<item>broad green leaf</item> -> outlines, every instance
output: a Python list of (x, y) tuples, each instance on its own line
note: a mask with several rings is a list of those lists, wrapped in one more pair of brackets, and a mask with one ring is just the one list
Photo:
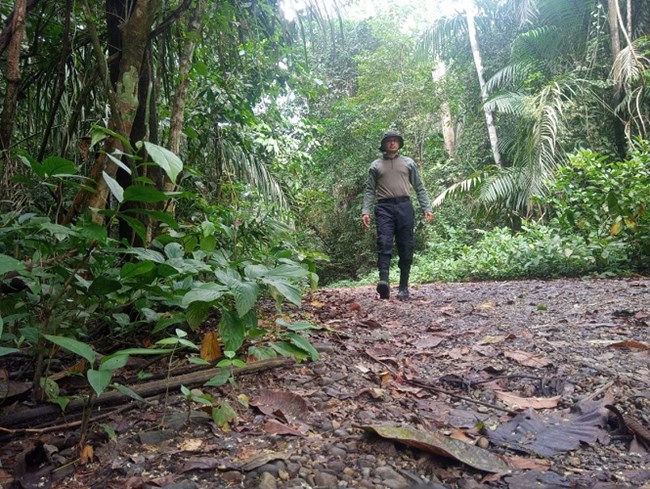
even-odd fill
[(170, 198), (163, 192), (153, 187), (131, 185), (124, 190), (124, 201), (126, 202), (130, 201), (135, 202), (164, 202)]
[(120, 384), (114, 383), (113, 387), (120, 392), (134, 399), (145, 403), (150, 404), (150, 401), (147, 400), (128, 387)]
[(82, 357), (88, 361), (90, 365), (94, 364), (96, 358), (96, 354), (88, 344), (79, 341), (72, 338), (52, 335), (43, 335), (47, 340), (60, 346), (65, 349)]
[(88, 294), (99, 297), (103, 297), (118, 290), (122, 287), (119, 281), (100, 276), (93, 281), (88, 289)]
[(113, 371), (120, 368), (124, 367), (128, 362), (129, 356), (124, 354), (115, 354), (103, 357), (100, 363), (99, 370), (108, 370)]
[(120, 277), (123, 279), (127, 279), (151, 272), (155, 266), (152, 262), (148, 261), (142, 261), (138, 262), (132, 263), (129, 262), (124, 264), (120, 270)]
[(236, 411), (232, 408), (228, 402), (222, 401), (219, 408), (212, 410), (212, 416), (215, 423), (223, 429), (225, 430), (229, 429), (229, 423), (237, 419), (237, 415)]
[(222, 297), (227, 290), (227, 288), (219, 284), (213, 283), (208, 283), (190, 291), (183, 297), (182, 302), (183, 307), (187, 307), (192, 303), (196, 301), (205, 302), (212, 302)]
[(268, 285), (274, 288), (284, 297), (291, 302), (297, 306), (301, 306), (301, 292), (298, 287), (283, 280), (279, 279), (274, 280), (265, 278), (261, 280)]
[(163, 255), (160, 252), (153, 250), (141, 248), (130, 248), (125, 252), (135, 255), (138, 259), (143, 260), (148, 260), (159, 264), (164, 263), (165, 259)]
[[(108, 158), (117, 166), (123, 170), (128, 174), (131, 176), (132, 172), (131, 168), (120, 159), (113, 154), (107, 154)], [(124, 154), (120, 151), (116, 151), (115, 153), (119, 155)]]
[(136, 233), (144, 242), (146, 239), (146, 228), (144, 224), (139, 220), (126, 215), (124, 213), (120, 213), (120, 219), (124, 220)]
[(172, 242), (165, 245), (164, 250), (165, 254), (169, 259), (178, 258), (183, 258), (184, 254), (184, 250), (181, 244), (176, 242)]
[(277, 357), (277, 352), (273, 348), (266, 346), (253, 346), (248, 349), (248, 354), (258, 360), (263, 360)]
[(311, 344), (307, 339), (295, 333), (289, 333), (288, 337), (291, 343), (297, 347), (308, 353), (313, 361), (317, 361), (321, 358), (318, 352)]
[(292, 344), (288, 342), (277, 342), (271, 344), (271, 347), (281, 355), (286, 357), (290, 357), (294, 359), (299, 362), (305, 360), (310, 356), (302, 349), (298, 348)]
[(225, 311), (222, 316), (219, 326), (219, 333), (224, 345), (224, 350), (237, 351), (243, 343), (245, 335), (245, 323), (241, 318), (237, 318), (234, 314), (229, 311)]
[(93, 147), (97, 142), (102, 141), (108, 136), (113, 137), (117, 139), (121, 142), (123, 147), (127, 150), (132, 153), (133, 149), (131, 145), (129, 140), (122, 135), (112, 130), (105, 127), (99, 126), (93, 126), (92, 131), (91, 147)]
[(223, 385), (227, 383), (231, 375), (230, 371), (227, 369), (219, 369), (219, 373), (208, 380), (203, 386), (213, 386), (215, 387)]
[(112, 378), (112, 370), (97, 370), (91, 369), (87, 371), (87, 378), (91, 386), (97, 395), (98, 397), (108, 386)]
[(128, 349), (120, 350), (112, 354), (111, 356), (122, 355), (159, 355), (171, 353), (174, 350), (170, 349), (165, 349), (143, 348), (130, 348)]
[(281, 318), (276, 320), (276, 324), (284, 327), (292, 331), (301, 331), (317, 329), (321, 329), (321, 327), (312, 323), (308, 321), (301, 321), (289, 322)]
[(15, 348), (1, 347), (0, 345), (0, 356), (2, 356), (11, 354), (19, 352), (20, 350)]
[(206, 302), (199, 301), (195, 301), (190, 303), (186, 310), (186, 316), (187, 322), (192, 330), (194, 331), (207, 319), (209, 315), (210, 305)]
[(113, 178), (104, 171), (102, 171), (102, 175), (111, 193), (116, 199), (120, 203), (122, 203), (124, 199), (124, 190), (122, 186)]
[(165, 212), (138, 208), (128, 209), (124, 210), (124, 212), (134, 213), (149, 216), (151, 219), (159, 221), (165, 224), (173, 229), (178, 229), (179, 225), (172, 214)]
[(25, 270), (25, 266), (23, 262), (16, 259), (10, 256), (4, 254), (0, 254), (0, 276), (1, 276), (8, 272), (20, 272)]
[(278, 266), (270, 269), (266, 274), (267, 278), (268, 277), (291, 279), (304, 278), (309, 274), (308, 270), (297, 264), (282, 264)]
[(231, 292), (234, 298), (238, 315), (242, 317), (249, 311), (250, 311), (257, 301), (259, 291), (259, 287), (254, 283), (239, 282), (231, 288)]
[(63, 175), (73, 175), (77, 173), (76, 165), (72, 161), (56, 156), (50, 156), (43, 161), (41, 165), (39, 165), (39, 170), (34, 169), (41, 177), (45, 177)]
[(79, 230), (79, 233), (86, 238), (92, 239), (97, 241), (101, 243), (105, 242), (108, 236), (108, 232), (105, 226), (92, 222), (84, 222)]
[(244, 275), (250, 279), (255, 280), (267, 274), (269, 270), (269, 268), (263, 265), (247, 265), (244, 269)]
[(153, 161), (161, 167), (165, 171), (172, 183), (176, 183), (177, 176), (183, 170), (183, 164), (179, 157), (167, 149), (149, 142), (145, 141), (144, 145), (147, 152)]

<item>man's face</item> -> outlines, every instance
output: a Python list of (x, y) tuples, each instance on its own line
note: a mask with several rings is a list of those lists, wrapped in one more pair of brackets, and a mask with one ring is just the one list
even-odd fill
[(385, 142), (385, 148), (386, 152), (391, 153), (396, 153), (399, 149), (399, 139), (395, 137), (390, 137), (392, 138), (388, 138)]

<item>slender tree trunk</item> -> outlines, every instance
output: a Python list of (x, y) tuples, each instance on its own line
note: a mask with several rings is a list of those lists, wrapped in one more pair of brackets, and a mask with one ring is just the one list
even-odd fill
[(4, 195), (5, 183), (4, 175), (7, 167), (11, 161), (9, 150), (11, 146), (11, 142), (14, 120), (20, 85), (21, 78), (20, 67), (20, 48), (25, 32), (26, 0), (16, 0), (11, 23), (11, 37), (8, 43), (6, 62), (7, 84), (2, 114), (0, 117), (0, 184)]
[(484, 105), (487, 100), (487, 94), (485, 90), (485, 84), (484, 73), (480, 49), (478, 43), (474, 15), (475, 10), (473, 4), (465, 9), (468, 28), (468, 32), (471, 48), (479, 82), (483, 104), (483, 109), (485, 116), (489, 138), (495, 164), (500, 167), (502, 166), (502, 161), (500, 153), (498, 149), (498, 141), (496, 129), (494, 124), (492, 111)]
[[(177, 89), (172, 103), (169, 143), (169, 147), (172, 152), (179, 155), (181, 151), (181, 141), (185, 106), (189, 84), (189, 74), (191, 67), (194, 50), (196, 44), (194, 40), (198, 38), (202, 28), (202, 17), (205, 5), (203, 0), (198, 0), (188, 22), (188, 30), (182, 50), (179, 62), (179, 79)], [(163, 176), (164, 180), (164, 185), (163, 187), (165, 191), (173, 191), (175, 186), (169, 179)], [(174, 201), (169, 201), (166, 207), (167, 211), (174, 213)]]
[(47, 127), (44, 131), (38, 156), (38, 161), (43, 161), (47, 148), (48, 142), (60, 103), (65, 90), (66, 72), (66, 66), (70, 49), (70, 25), (72, 12), (73, 0), (66, 0), (66, 4), (64, 16), (64, 23), (63, 38), (61, 48), (61, 52), (57, 72), (56, 92), (53, 98), (48, 117)]
[[(455, 158), (456, 144), (456, 133), (449, 103), (446, 100), (441, 103), (440, 109), (441, 129), (443, 136), (444, 147), (447, 153), (450, 158)], [(436, 70), (432, 71), (432, 78), (435, 84), (445, 76), (446, 70), (445, 64), (441, 61), (439, 61)]]
[[(610, 42), (611, 46), (612, 62), (615, 63), (619, 56), (621, 51), (621, 45), (620, 32), (617, 12), (618, 8), (618, 0), (608, 0), (608, 20), (610, 31)], [(619, 157), (624, 158), (625, 156), (627, 147), (625, 133), (625, 122), (616, 111), (613, 119), (614, 141), (617, 153)], [(615, 82), (614, 91), (612, 97), (612, 105), (616, 110), (623, 99), (624, 92), (622, 82), (617, 76)]]

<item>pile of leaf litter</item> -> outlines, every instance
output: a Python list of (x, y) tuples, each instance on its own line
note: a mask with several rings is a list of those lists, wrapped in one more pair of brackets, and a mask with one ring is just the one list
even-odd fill
[[(309, 336), (320, 358), (297, 363), (280, 358), (235, 371), (235, 382), (217, 387), (203, 386), (207, 373), (196, 382), (185, 382), (185, 396), (177, 390), (143, 396), (148, 401), (113, 404), (92, 413), (85, 447), (77, 446), (79, 426), (59, 420), (53, 429), (29, 430), (0, 423), (5, 432), (0, 448), (0, 484), (10, 487), (159, 487), (182, 488), (224, 487), (277, 488), (319, 487), (408, 488), (582, 488), (587, 489), (650, 488), (650, 278), (618, 280), (576, 280), (427, 284), (414, 289), (410, 302), (378, 300), (372, 287), (321, 290), (306, 299), (302, 308), (283, 312), (285, 321), (308, 321), (315, 325)], [(229, 399), (238, 407), (228, 422), (218, 423), (202, 409), (201, 396)], [(5, 406), (0, 414), (1, 421), (10, 409)], [(270, 305), (268, 315), (277, 314)]]

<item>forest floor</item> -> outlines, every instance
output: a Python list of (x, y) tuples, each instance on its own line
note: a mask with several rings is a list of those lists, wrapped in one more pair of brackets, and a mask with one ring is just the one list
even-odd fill
[[(187, 424), (187, 405), (175, 388), (166, 402), (160, 396), (147, 405), (133, 402), (91, 423), (82, 465), (78, 459), (79, 430), (72, 424), (48, 431), (18, 431), (0, 441), (0, 486), (31, 488), (168, 488), (181, 489), (235, 487), (268, 489), (281, 488), (506, 488), (510, 489), (555, 488), (605, 489), (630, 487), (650, 488), (650, 332), (650, 278), (428, 284), (413, 288), (410, 301), (378, 300), (374, 288), (322, 289), (307, 298), (302, 308), (288, 311), (292, 318), (308, 319), (321, 327), (308, 335), (320, 354), (320, 361), (285, 364), (237, 376), (235, 385), (201, 389), (217, 397), (247, 396), (250, 407), (239, 406), (237, 418), (225, 432), (195, 403)], [(0, 407), (0, 427), (5, 416), (26, 404)]]

